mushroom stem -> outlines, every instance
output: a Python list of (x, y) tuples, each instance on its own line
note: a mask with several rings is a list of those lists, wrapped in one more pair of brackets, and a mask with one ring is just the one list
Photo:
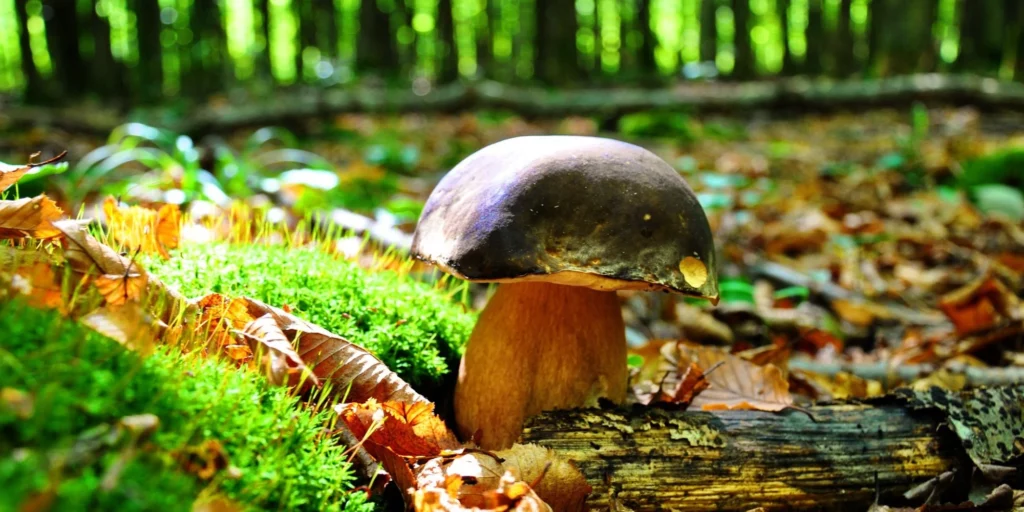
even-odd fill
[(525, 419), (544, 410), (596, 405), (597, 399), (603, 397), (617, 403), (625, 401), (628, 374), (624, 325), (616, 292), (598, 291), (584, 287), (535, 282), (501, 284), (482, 312), (469, 340), (460, 367), (454, 405), (458, 430), (467, 439), (479, 434), (478, 442), (483, 449), (501, 449), (509, 447), (518, 439)]

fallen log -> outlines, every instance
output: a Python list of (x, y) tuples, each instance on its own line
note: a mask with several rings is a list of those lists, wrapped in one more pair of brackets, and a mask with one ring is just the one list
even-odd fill
[(732, 510), (742, 511), (754, 508), (797, 510), (866, 510), (876, 499), (877, 494), (901, 493), (950, 469), (968, 467), (970, 462), (956, 437), (940, 426), (944, 416), (933, 410), (916, 411), (902, 406), (833, 405), (809, 407), (810, 415), (794, 410), (778, 413), (747, 411), (688, 412), (647, 407), (607, 410), (594, 409), (547, 412), (528, 421), (521, 440), (546, 446), (576, 463), (594, 490), (587, 502), (594, 510)]
[(607, 123), (631, 112), (654, 110), (731, 113), (764, 110), (784, 112), (880, 107), (904, 107), (916, 101), (938, 104), (969, 104), (981, 107), (1024, 110), (1024, 84), (972, 75), (915, 74), (883, 78), (838, 80), (823, 78), (793, 77), (747, 82), (686, 81), (662, 88), (619, 87), (555, 90), (539, 87), (502, 84), (494, 81), (460, 82), (438, 85), (430, 90), (386, 89), (363, 86), (329, 88), (311, 88), (275, 92), (267, 99), (247, 99), (221, 105), (197, 105), (180, 117), (156, 110), (130, 112), (114, 109), (55, 108), (38, 106), (0, 105), (0, 121), (45, 125), (71, 130), (106, 135), (117, 125), (129, 119), (152, 124), (195, 137), (242, 128), (295, 123), (345, 113), (451, 112), (484, 109), (504, 109), (526, 116), (549, 118), (573, 115), (602, 116)]

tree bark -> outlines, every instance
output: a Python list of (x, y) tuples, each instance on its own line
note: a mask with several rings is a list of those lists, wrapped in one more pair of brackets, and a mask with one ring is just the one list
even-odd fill
[(520, 442), (540, 444), (575, 462), (593, 489), (587, 503), (594, 509), (622, 506), (632, 510), (748, 510), (757, 507), (792, 510), (865, 510), (876, 500), (876, 493), (902, 492), (949, 469), (969, 467), (956, 437), (938, 428), (944, 418), (929, 411), (913, 412), (899, 406), (834, 405), (808, 408), (813, 418), (797, 410), (778, 413), (747, 411), (696, 412), (637, 407), (633, 409), (550, 411), (528, 421)]
[(260, 35), (263, 39), (264, 43), (262, 51), (255, 57), (255, 70), (258, 77), (266, 79), (272, 83), (273, 81), (273, 74), (270, 55), (271, 42), (270, 29), (271, 24), (270, 15), (270, 0), (254, 0), (254, 7), (261, 20), (260, 29)]
[(655, 80), (659, 78), (659, 74), (655, 57), (656, 39), (655, 35), (651, 27), (651, 19), (650, 0), (639, 0), (636, 16), (636, 23), (640, 39), (637, 61), (640, 76), (648, 76)]
[(731, 77), (740, 80), (752, 79), (756, 73), (756, 61), (750, 34), (750, 22), (751, 16), (749, 0), (731, 0), (734, 22), (734, 33), (735, 63)]
[(196, 97), (204, 97), (222, 89), (224, 85), (226, 42), (221, 13), (217, 0), (194, 0), (190, 20), (194, 41), (191, 46), (190, 64), (188, 78), (182, 81), (187, 84), (185, 89)]

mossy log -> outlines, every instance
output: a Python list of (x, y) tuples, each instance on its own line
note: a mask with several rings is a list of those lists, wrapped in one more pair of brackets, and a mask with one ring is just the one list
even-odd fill
[(543, 445), (576, 462), (594, 490), (587, 502), (595, 510), (725, 510), (748, 510), (756, 507), (791, 510), (866, 510), (879, 494), (904, 491), (943, 472), (969, 463), (956, 437), (941, 427), (942, 415), (926, 411), (914, 411), (898, 406), (835, 405), (811, 407), (808, 414), (793, 410), (780, 413), (744, 411), (687, 412), (653, 408), (553, 411), (531, 418), (524, 431), (522, 441)]

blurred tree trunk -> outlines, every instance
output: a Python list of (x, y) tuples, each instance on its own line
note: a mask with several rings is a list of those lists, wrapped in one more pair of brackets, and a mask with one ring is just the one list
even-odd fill
[(59, 89), (59, 93), (62, 97), (73, 98), (80, 97), (85, 90), (86, 78), (84, 71), (85, 67), (80, 54), (77, 15), (74, 5), (66, 0), (44, 0), (43, 5), (44, 14), (49, 13), (48, 17), (44, 15), (47, 44), (54, 71), (54, 77)]
[(273, 80), (273, 75), (270, 57), (271, 40), (270, 33), (270, 10), (269, 8), (270, 0), (254, 0), (255, 4), (254, 7), (260, 18), (261, 22), (260, 29), (261, 31), (260, 36), (264, 42), (262, 51), (255, 56), (255, 70), (258, 77), (268, 79), (272, 84)]
[(90, 30), (93, 42), (93, 55), (89, 71), (89, 84), (94, 88), (105, 92), (110, 99), (125, 101), (127, 85), (126, 79), (128, 75), (123, 65), (114, 59), (111, 44), (110, 27), (105, 17), (101, 17), (96, 12), (95, 8), (90, 8), (88, 17)]
[(336, 58), (338, 54), (339, 28), (338, 30), (338, 13), (335, 5), (334, 0), (317, 0), (314, 12), (314, 21), (318, 22), (317, 27), (317, 45), (321, 52), (324, 58)]
[[(717, 33), (716, 18), (717, 0), (702, 0), (700, 12), (700, 60), (704, 62), (715, 62), (717, 55)], [(653, 46), (652, 48), (652, 59), (653, 57)], [(651, 35), (653, 39), (653, 32)]]
[(1024, 79), (1024, 6), (1014, 1), (1015, 7), (1015, 15), (1012, 19), (1016, 19), (1016, 26), (1017, 30), (1014, 51), (1014, 79), (1019, 81)]
[(789, 18), (790, 0), (777, 0), (776, 6), (781, 28), (781, 36), (783, 47), (783, 59), (781, 71), (782, 75), (787, 76), (794, 75), (797, 71), (797, 64), (794, 58), (789, 42)]
[[(805, 60), (803, 68), (808, 75), (817, 76), (822, 74), (823, 68), (823, 57), (822, 46), (825, 39), (824, 21), (822, 0), (809, 0), (808, 5), (808, 21), (806, 33), (806, 47)], [(875, 0), (875, 5), (885, 0)]]
[(935, 14), (929, 15), (929, 5), (935, 5), (931, 0), (896, 1), (892, 0), (881, 0), (885, 3), (884, 13), (894, 26), (887, 27), (883, 36), (880, 50), (884, 52), (887, 65), (885, 71), (892, 74), (906, 74), (920, 71), (923, 59), (933, 41), (932, 30)]
[(148, 103), (157, 100), (162, 96), (163, 77), (162, 60), (162, 48), (160, 38), (162, 25), (160, 17), (160, 6), (157, 0), (135, 0), (134, 4), (136, 17), (139, 51), (139, 58), (137, 72), (138, 88), (135, 92), (137, 97)]
[(918, 40), (920, 44), (919, 53), (916, 72), (931, 72), (936, 70), (938, 66), (938, 42), (935, 36), (934, 30), (938, 22), (938, 1), (926, 1), (922, 7), (923, 15), (918, 25)]
[(38, 69), (35, 64), (32, 55), (28, 30), (28, 17), (26, 8), (27, 0), (16, 0), (15, 5), (16, 16), (19, 29), (19, 43), (21, 67), (25, 80), (24, 92), (26, 101), (31, 103), (40, 102), (47, 98), (47, 94), (44, 83)]
[(756, 62), (750, 35), (750, 0), (731, 0), (734, 22), (734, 33), (735, 65), (731, 76), (736, 79), (745, 80), (753, 78), (756, 73)]
[(297, 81), (303, 82), (315, 76), (315, 70), (305, 68), (305, 49), (310, 48), (317, 48), (318, 33), (317, 28), (318, 18), (325, 16), (317, 9), (319, 1), (305, 1), (296, 1), (292, 3), (297, 24), (297, 30), (298, 48), (295, 57), (295, 65)]
[(390, 26), (388, 15), (379, 9), (376, 0), (361, 0), (359, 8), (359, 29), (356, 52), (356, 67), (358, 72), (363, 73), (369, 72), (381, 76), (388, 76), (396, 74), (398, 66), (398, 57), (397, 42), (390, 32)]
[(577, 60), (576, 40), (577, 22), (574, 1), (538, 1), (535, 11), (536, 21), (536, 36), (535, 40), (536, 62), (535, 68), (537, 77), (543, 82), (549, 85), (568, 85), (580, 78), (580, 70)]
[(495, 63), (493, 52), (493, 42), (497, 0), (484, 0), (484, 6), (477, 21), (476, 40), (477, 72), (478, 78), (494, 78), (497, 70), (494, 69)]
[(438, 0), (438, 15), (436, 29), (438, 33), (438, 50), (439, 56), (438, 83), (448, 83), (458, 79), (458, 57), (455, 43), (452, 0)]
[(637, 28), (640, 40), (637, 61), (640, 77), (647, 77), (652, 81), (658, 81), (660, 77), (655, 57), (656, 37), (651, 27), (651, 19), (650, 0), (639, 0), (636, 17), (637, 21)]
[(959, 71), (982, 73), (995, 73), (1001, 63), (1002, 45), (1006, 20), (1001, 3), (989, 1), (964, 2), (960, 4), (960, 52), (954, 68)]
[[(854, 42), (850, 12), (852, 0), (841, 0), (838, 12), (834, 52), (835, 66), (835, 73), (840, 77), (847, 77), (854, 73), (855, 67)], [(930, 3), (936, 2), (938, 0), (924, 0)]]
[(188, 78), (182, 81), (186, 84), (185, 89), (194, 96), (201, 97), (216, 93), (223, 88), (224, 60), (226, 41), (218, 0), (194, 0), (192, 14), (189, 19), (194, 37), (194, 41), (191, 46), (191, 62)]

